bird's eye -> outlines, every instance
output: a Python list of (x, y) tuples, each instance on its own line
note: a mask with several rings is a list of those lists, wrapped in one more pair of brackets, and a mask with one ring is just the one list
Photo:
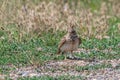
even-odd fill
[(72, 33), (75, 33), (75, 31), (72, 31)]

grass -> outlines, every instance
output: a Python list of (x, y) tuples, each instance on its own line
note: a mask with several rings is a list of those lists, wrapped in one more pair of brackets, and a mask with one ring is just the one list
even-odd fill
[(93, 66), (88, 65), (84, 66), (78, 66), (76, 67), (76, 71), (81, 72), (82, 71), (86, 71), (84, 70), (90, 71), (95, 70), (93, 71), (100, 69), (109, 68), (113, 67), (109, 64), (98, 64), (96, 65), (91, 65)]
[[(87, 52), (75, 53), (76, 56), (85, 59), (90, 59), (94, 57), (101, 60), (106, 59), (104, 60), (111, 59), (119, 59), (120, 53), (120, 25), (119, 27), (120, 22), (119, 13), (117, 12), (119, 8), (116, 3), (117, 1), (118, 0), (111, 2), (108, 0), (107, 1), (99, 0), (90, 1), (84, 0), (76, 0), (76, 2), (69, 0), (68, 3), (69, 7), (67, 11), (65, 13), (62, 6), (66, 3), (62, 2), (61, 2), (53, 0), (50, 1), (46, 0), (33, 0), (29, 2), (23, 0), (23, 1), (20, 0), (16, 1), (12, 0), (10, 1), (6, 0), (2, 0), (0, 3), (1, 4), (0, 23), (0, 66), (3, 65), (3, 67), (0, 67), (0, 73), (5, 73), (5, 74), (9, 73), (10, 70), (14, 70), (14, 68), (10, 68), (9, 65), (13, 65), (17, 67), (31, 65), (41, 65), (48, 61), (55, 60), (64, 60), (65, 55), (60, 55), (58, 56), (56, 55), (57, 49), (58, 44), (61, 38), (66, 33), (67, 28), (69, 28), (65, 26), (71, 24), (75, 24), (77, 32), (82, 39), (82, 44), (78, 47), (89, 51)], [(96, 66), (78, 67), (77, 70), (79, 71), (92, 68), (95, 69), (108, 67), (109, 66), (101, 65), (94, 65)], [(22, 8), (24, 4), (26, 4), (27, 10), (30, 11), (26, 16), (26, 13), (20, 8)], [(51, 80), (56, 78), (45, 76), (44, 77), (40, 77), (40, 79), (48, 79)], [(64, 75), (57, 79), (63, 80), (64, 79)], [(34, 77), (29, 80), (34, 80), (39, 79), (39, 78)], [(65, 79), (71, 79), (71, 77), (65, 76)], [(29, 79), (29, 78), (22, 78), (19, 80), (24, 80)], [(37, 14), (33, 15), (32, 11)], [(107, 7), (107, 11), (103, 10)], [(107, 2), (108, 4), (106, 5), (103, 4)], [(45, 15), (42, 18), (41, 15)], [(110, 15), (110, 18), (106, 18), (107, 16), (109, 17)], [(75, 11), (73, 12), (71, 14), (71, 11)], [(9, 67), (4, 67), (4, 66), (8, 66)], [(107, 38), (103, 37), (107, 36)], [(55, 7), (54, 9), (52, 8)], [(37, 50), (40, 49), (42, 50)], [(76, 76), (75, 79), (77, 78)]]
[[(7, 65), (12, 64), (16, 66), (17, 67), (29, 65), (35, 64), (33, 65), (39, 65), (44, 64), (44, 62), (52, 60), (64, 60), (64, 56), (62, 55), (58, 56), (56, 55), (57, 47), (61, 37), (66, 33), (64, 32), (59, 31), (54, 34), (50, 33), (45, 33), (39, 37), (33, 37), (31, 40), (29, 37), (24, 39), (27, 39), (20, 42), (14, 39), (13, 41), (8, 41), (10, 40), (6, 38), (0, 41), (0, 61), (0, 65)], [(120, 43), (120, 39), (119, 35), (116, 30), (118, 29), (113, 28), (115, 29), (109, 29), (113, 31), (108, 31), (108, 34), (113, 34), (110, 32), (113, 32), (115, 36), (110, 36), (110, 38), (108, 39), (98, 39), (94, 38), (88, 39), (82, 39), (82, 43), (79, 47), (79, 48), (83, 48), (87, 50), (90, 50), (90, 54), (82, 53), (75, 53), (76, 56), (81, 58), (84, 59), (91, 59), (94, 57), (97, 59), (106, 59), (104, 60), (111, 59), (119, 59), (120, 53), (120, 51), (118, 45)], [(102, 65), (97, 65), (93, 66), (77, 67), (76, 70), (78, 71), (91, 70), (89, 69), (95, 70), (101, 68), (108, 68), (108, 66)], [(41, 80), (45, 79), (48, 80), (52, 80), (56, 78), (45, 76), (44, 77), (22, 78), (19, 80), (35, 80), (39, 79)], [(11, 70), (14, 70), (14, 68), (9, 68), (11, 67), (6, 68), (4, 67), (0, 67), (0, 73), (9, 74), (10, 69)], [(108, 50), (110, 49), (112, 51), (107, 52), (103, 52), (103, 50)], [(60, 77), (57, 79), (63, 80), (64, 78), (64, 77)], [(37, 50), (38, 47), (42, 48), (42, 50)], [(66, 79), (70, 79), (69, 77), (65, 77), (65, 80)], [(95, 49), (95, 48), (99, 49), (97, 52)], [(77, 78), (76, 76), (75, 79)], [(5, 33), (4, 35), (6, 35)]]
[(80, 79), (78, 80), (85, 80), (85, 78), (80, 76), (75, 76), (63, 75), (64, 76), (60, 76), (55, 78), (56, 77), (45, 76), (39, 77), (27, 78), (21, 78), (17, 80), (74, 80), (72, 79), (76, 80)]
[[(87, 50), (88, 50), (88, 52), (84, 52), (80, 53), (81, 54), (76, 53), (76, 56), (80, 56), (82, 58), (86, 58), (84, 59), (89, 58), (96, 57), (98, 59), (119, 59), (120, 53), (119, 54), (120, 51), (118, 45), (120, 41), (119, 42), (119, 38), (113, 38), (109, 39), (104, 39), (100, 40), (96, 39), (87, 40), (86, 42), (86, 40), (82, 42), (84, 43), (80, 46), (83, 48)], [(95, 50), (96, 49), (98, 50)]]
[[(43, 61), (54, 60), (56, 56), (57, 46), (61, 37), (65, 34), (59, 32), (55, 34), (58, 34), (56, 35), (50, 33), (48, 34), (43, 34), (43, 37), (35, 38), (29, 40), (24, 42), (19, 42), (15, 41), (9, 42), (7, 39), (3, 40), (0, 41), (1, 45), (0, 47), (1, 51), (0, 56), (1, 56), (0, 60), (0, 64), (7, 64), (11, 63), (16, 65), (16, 64), (20, 63), (18, 64), (23, 64), (23, 65), (27, 63), (28, 64), (32, 63), (30, 62), (33, 61), (39, 61), (41, 63)], [(82, 43), (83, 42), (80, 47), (80, 48), (89, 49), (91, 50), (89, 55), (88, 53), (88, 55), (83, 53), (77, 54), (75, 55), (77, 55), (84, 58), (84, 57), (86, 58), (90, 57), (90, 59), (94, 55), (99, 58), (104, 59), (108, 59), (119, 58), (119, 48), (118, 46), (120, 38), (118, 37), (112, 37), (114, 38), (107, 39), (103, 39), (101, 40), (93, 38), (88, 40), (84, 39), (83, 39)], [(115, 52), (111, 52), (107, 53), (101, 51), (106, 49), (113, 49), (111, 50)], [(39, 51), (36, 49), (40, 47), (43, 50)], [(100, 50), (97, 51), (93, 50), (96, 48)], [(62, 56), (61, 59), (63, 59)], [(33, 60), (31, 60), (32, 58)]]
[[(8, 39), (5, 39), (0, 41), (1, 45), (0, 44), (1, 49), (0, 56), (0, 65), (5, 65), (12, 64), (19, 67), (19, 65), (24, 65), (22, 66), (34, 64), (39, 64), (39, 65), (45, 62), (45, 61), (56, 60), (63, 60), (64, 58), (64, 56), (63, 55), (57, 56), (56, 54), (57, 50), (57, 46), (61, 37), (65, 34), (61, 32), (56, 32), (57, 35), (49, 33), (50, 34), (44, 34), (40, 37), (30, 39), (27, 41), (22, 42), (14, 41), (9, 42)], [(93, 38), (88, 40), (87, 39), (83, 39), (80, 48), (88, 49), (90, 50), (89, 53), (91, 54), (81, 53), (76, 53), (75, 55), (81, 58), (86, 59), (90, 59), (94, 57), (96, 57), (98, 59), (119, 59), (120, 53), (119, 53), (120, 51), (118, 45), (120, 41), (118, 40), (120, 40), (119, 36), (113, 37), (114, 38), (107, 39), (103, 39), (101, 40)], [(107, 52), (103, 52), (103, 50), (108, 50), (111, 49), (112, 51)], [(40, 47), (42, 50), (40, 51), (36, 49)], [(95, 48), (99, 49), (97, 52), (95, 49)]]
[[(37, 60), (37, 56), (41, 61), (42, 58), (43, 62), (45, 60), (49, 60), (49, 57), (52, 58), (54, 57), (50, 56), (51, 55), (55, 54), (57, 50), (57, 47), (56, 49), (60, 36), (56, 37), (54, 34), (54, 36), (51, 34), (47, 34), (49, 35), (43, 35), (44, 37), (30, 39), (29, 41), (21, 42), (14, 41), (10, 42), (6, 39), (7, 40), (2, 40), (1, 43), (2, 44), (1, 47), (1, 60), (0, 64), (5, 64), (12, 63), (16, 64), (17, 63), (23, 63), (24, 65), (24, 61), (28, 63), (30, 62), (29, 59), (30, 57), (30, 60), (33, 55)], [(37, 51), (37, 47), (38, 48), (41, 47), (42, 49), (41, 51)], [(7, 58), (7, 62), (6, 60)]]

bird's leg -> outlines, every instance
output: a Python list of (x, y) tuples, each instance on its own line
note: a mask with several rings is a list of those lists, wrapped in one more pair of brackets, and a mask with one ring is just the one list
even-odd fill
[(69, 55), (68, 59), (77, 60), (81, 60), (81, 59), (73, 55), (73, 51), (70, 51), (70, 55)]
[(62, 55), (65, 57), (64, 60), (68, 59), (67, 58), (67, 53), (66, 52), (62, 52)]
[(70, 51), (69, 57), (66, 58), (70, 59), (74, 59), (73, 52), (74, 51)]
[(68, 57), (68, 51), (67, 53), (66, 51), (64, 60), (66, 60)]
[(67, 55), (66, 54), (64, 60), (68, 59), (67, 58)]

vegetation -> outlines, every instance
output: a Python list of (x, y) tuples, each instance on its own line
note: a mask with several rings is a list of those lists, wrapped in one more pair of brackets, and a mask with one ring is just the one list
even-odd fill
[[(76, 56), (83, 59), (91, 59), (94, 57), (99, 60), (118, 59), (120, 59), (120, 17), (119, 0), (91, 0), (93, 1), (85, 0), (67, 0), (33, 0), (1, 0), (0, 3), (0, 73), (3, 74), (3, 73), (8, 75), (9, 71), (14, 70), (14, 68), (7, 67), (9, 68), (3, 67), (5, 66), (14, 65), (15, 67), (19, 67), (31, 65), (43, 65), (45, 62), (53, 60), (64, 60), (64, 55), (56, 55), (57, 47), (60, 40), (63, 35), (66, 34), (68, 28), (70, 24), (74, 24), (79, 35), (82, 39), (82, 43), (79, 47), (80, 49), (84, 49), (85, 51), (76, 52), (75, 55)], [(86, 67), (79, 67), (75, 70), (81, 71), (92, 68), (93, 70), (97, 68), (97, 69), (102, 67), (100, 66), (90, 66)], [(31, 80), (41, 79), (52, 80), (55, 78), (47, 76), (43, 77), (45, 76), (38, 78), (31, 78)], [(63, 79), (64, 74), (62, 77), (61, 77), (57, 79), (63, 80)], [(79, 76), (75, 77), (74, 76), (71, 78), (79, 79), (76, 77), (81, 77)], [(66, 79), (72, 79), (68, 77), (67, 77)], [(25, 80), (30, 80), (27, 78), (25, 78)], [(105, 68), (110, 66), (104, 65), (106, 67)], [(24, 79), (19, 79), (22, 80)]]

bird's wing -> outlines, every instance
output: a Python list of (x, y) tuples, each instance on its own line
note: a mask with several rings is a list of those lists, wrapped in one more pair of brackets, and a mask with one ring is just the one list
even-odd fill
[(66, 38), (64, 37), (63, 37), (59, 44), (58, 49), (60, 49), (64, 44), (66, 42)]
[(82, 42), (82, 41), (80, 37), (78, 37), (79, 42), (79, 46)]

